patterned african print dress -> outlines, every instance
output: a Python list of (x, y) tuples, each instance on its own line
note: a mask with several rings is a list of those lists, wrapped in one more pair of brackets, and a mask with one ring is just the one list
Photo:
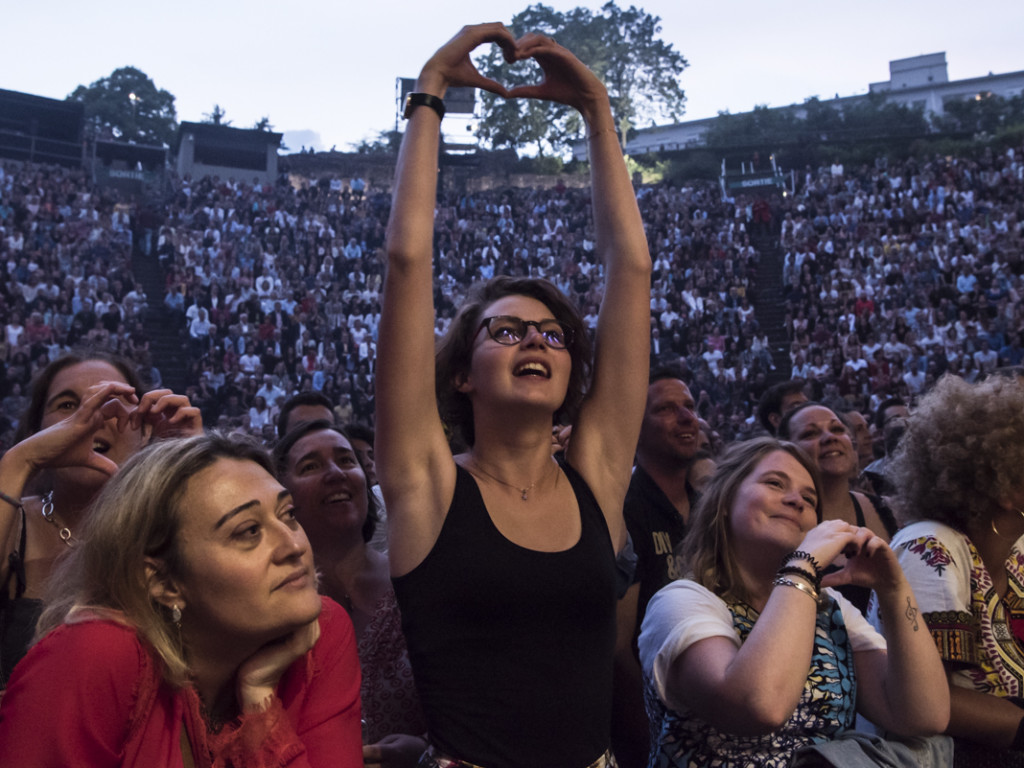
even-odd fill
[[(914, 592), (924, 619), (935, 641), (943, 661), (957, 668), (953, 676), (954, 684), (995, 696), (1021, 698), (1024, 693), (1024, 539), (1015, 544), (1005, 565), (1008, 581), (1007, 593), (1000, 598), (977, 549), (967, 536), (937, 521), (922, 521), (907, 526), (894, 537), (891, 544)], [(990, 749), (958, 739), (955, 743), (954, 765), (988, 765), (1011, 766), (1024, 765), (1024, 754)], [(871, 616), (876, 626), (881, 626), (873, 600)]]

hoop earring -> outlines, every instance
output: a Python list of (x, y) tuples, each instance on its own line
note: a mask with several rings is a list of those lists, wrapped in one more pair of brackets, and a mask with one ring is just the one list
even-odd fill
[[(1018, 539), (1003, 536), (997, 529), (994, 516), (990, 520), (990, 526), (995, 535), (999, 538), (1005, 541), (1015, 542)], [(1024, 510), (1018, 507), (1011, 508), (1014, 511), (1024, 519)]]

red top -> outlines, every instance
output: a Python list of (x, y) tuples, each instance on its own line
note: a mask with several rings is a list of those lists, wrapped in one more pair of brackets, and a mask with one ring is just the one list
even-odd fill
[(200, 713), (200, 701), (193, 687), (174, 688), (163, 679), (159, 663), (130, 627), (110, 621), (95, 620), (58, 627), (37, 644), (15, 668), (0, 707), (0, 765), (44, 768), (75, 765), (103, 768), (110, 766), (162, 766), (182, 768), (181, 727), (185, 722), (197, 768), (318, 768), (324, 765), (361, 768), (360, 677), (353, 626), (344, 610), (330, 599), (322, 598), (321, 635), (315, 647), (286, 671), (278, 686), (277, 695), (267, 712), (243, 716), (212, 734)]

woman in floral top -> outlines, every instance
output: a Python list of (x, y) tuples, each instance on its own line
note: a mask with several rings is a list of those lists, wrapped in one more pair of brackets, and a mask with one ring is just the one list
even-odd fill
[(949, 733), (956, 737), (955, 766), (1024, 766), (1024, 557), (1024, 384), (1018, 379), (997, 377), (972, 385), (950, 375), (942, 379), (917, 408), (889, 471), (903, 516), (910, 522), (891, 542), (913, 588), (949, 676), (952, 705)]

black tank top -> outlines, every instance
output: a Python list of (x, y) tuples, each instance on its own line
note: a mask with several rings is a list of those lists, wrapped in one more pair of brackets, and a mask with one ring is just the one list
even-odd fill
[[(4, 689), (14, 667), (26, 653), (34, 635), (36, 625), (44, 607), (41, 599), (23, 597), (27, 587), (24, 564), (26, 545), (26, 524), (24, 507), (20, 511), (21, 532), (18, 549), (9, 554), (9, 567), (8, 576), (0, 587), (0, 690)], [(15, 581), (15, 597), (10, 597), (10, 581), (13, 577)]]
[(588, 486), (574, 469), (561, 465), (575, 492), (581, 515), (581, 536), (575, 546), (562, 552), (541, 552), (520, 547), (504, 537), (492, 522), (473, 476), (458, 466), (454, 498), (435, 545), (424, 561), (409, 573), (393, 580), (415, 678), (426, 717), (430, 741), (446, 754), (488, 768), (583, 768), (608, 749), (611, 712), (612, 669), (615, 637), (615, 555), (603, 515)]
[[(858, 608), (866, 617), (871, 594), (871, 590), (865, 587), (850, 584), (846, 584), (837, 588), (839, 592)], [(894, 536), (898, 529), (898, 525), (892, 510), (885, 504), (881, 498), (874, 495), (865, 493), (865, 496), (873, 506), (888, 534), (890, 539)], [(865, 514), (855, 494), (850, 491), (850, 497), (854, 506), (857, 526), (864, 527), (866, 523)], [(838, 568), (828, 568), (827, 572)]]

